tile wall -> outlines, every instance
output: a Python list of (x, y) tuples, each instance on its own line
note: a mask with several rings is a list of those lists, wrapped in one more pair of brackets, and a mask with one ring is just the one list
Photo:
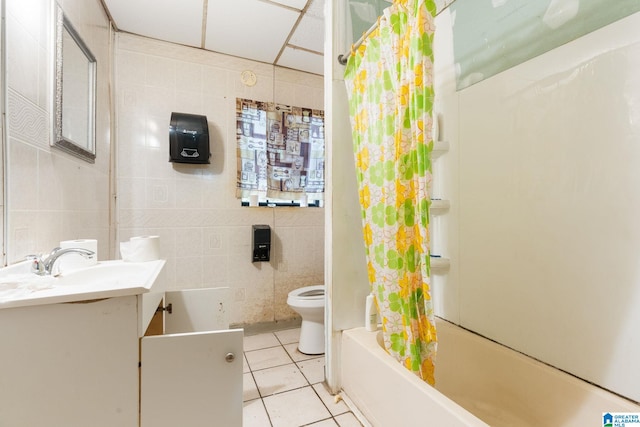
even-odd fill
[(80, 238), (95, 238), (99, 240), (100, 259), (109, 258), (109, 190), (110, 140), (109, 81), (110, 71), (110, 32), (108, 19), (99, 0), (66, 0), (60, 3), (74, 26), (97, 59), (98, 73), (96, 132), (97, 159), (95, 164), (89, 164), (51, 147), (53, 76), (52, 68), (53, 6), (57, 3), (46, 0), (6, 0), (6, 82), (7, 86), (6, 151), (8, 167), (6, 173), (8, 188), (7, 212), (8, 230), (5, 240), (7, 264), (20, 261), (28, 254), (36, 252), (48, 252), (62, 240)]
[[(292, 319), (295, 315), (286, 304), (287, 292), (298, 287), (323, 283), (324, 267), (324, 208), (242, 208), (235, 196), (236, 163), (235, 132), (235, 98), (239, 97), (319, 109), (323, 109), (323, 77), (247, 60), (127, 34), (119, 33), (116, 37), (116, 74), (117, 201), (118, 241), (125, 241), (135, 235), (154, 234), (161, 236), (162, 251), (167, 263), (161, 277), (169, 290), (223, 286), (232, 288), (231, 324), (251, 324)], [(172, 112), (207, 115), (212, 156), (210, 165), (175, 164), (168, 161), (168, 128)], [(251, 259), (251, 224), (269, 224), (273, 230), (271, 262), (252, 264)], [(243, 70), (254, 70), (258, 79), (254, 87), (243, 86), (239, 76)]]

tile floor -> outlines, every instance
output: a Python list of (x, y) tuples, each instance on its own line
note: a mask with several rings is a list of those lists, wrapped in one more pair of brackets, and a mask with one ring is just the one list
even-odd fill
[(300, 328), (295, 328), (244, 337), (244, 360), (243, 427), (298, 427), (302, 426), (325, 427), (361, 427), (362, 425), (343, 401), (336, 402), (324, 386), (324, 356), (311, 356), (300, 353), (297, 349)]

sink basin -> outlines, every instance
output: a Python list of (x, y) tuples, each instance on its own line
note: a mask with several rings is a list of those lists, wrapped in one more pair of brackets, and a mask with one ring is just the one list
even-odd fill
[(144, 285), (148, 276), (150, 267), (147, 263), (133, 263), (118, 261), (107, 261), (105, 262), (99, 262), (97, 265), (60, 274), (54, 278), (56, 286), (103, 286), (108, 285), (117, 286), (122, 283), (135, 284)]
[(40, 276), (30, 272), (31, 262), (24, 262), (0, 269), (0, 309), (4, 308), (55, 303), (71, 302), (147, 293), (151, 290), (165, 262), (164, 260), (137, 263), (120, 261), (102, 261), (93, 266), (63, 273), (57, 276)]

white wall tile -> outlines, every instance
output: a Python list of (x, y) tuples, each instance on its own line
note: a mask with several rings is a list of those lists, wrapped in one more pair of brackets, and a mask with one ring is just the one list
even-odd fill
[(146, 72), (142, 71), (146, 69), (146, 62), (147, 56), (136, 52), (123, 51), (119, 53), (119, 57), (117, 63), (117, 72), (120, 83), (129, 83), (139, 85), (144, 85), (146, 82)]
[(175, 65), (176, 69), (176, 87), (178, 91), (191, 92), (202, 92), (203, 88), (203, 73), (205, 68), (202, 64), (195, 62), (176, 61)]
[(175, 208), (176, 188), (176, 184), (174, 180), (170, 179), (149, 179), (145, 181), (146, 189), (146, 207), (152, 209), (156, 209), (160, 208), (165, 209)]
[(38, 84), (33, 84), (46, 76), (46, 74), (39, 76), (39, 52), (41, 48), (36, 38), (29, 31), (10, 16), (6, 20), (7, 30), (7, 85), (15, 90), (34, 104), (38, 105), (39, 96), (38, 91)]
[(203, 267), (203, 287), (212, 287), (226, 285), (229, 279), (228, 256), (224, 255), (220, 255), (216, 256), (205, 256), (203, 259), (204, 266)]
[(204, 100), (201, 91), (188, 90), (184, 90), (181, 88), (176, 88), (176, 97), (175, 104), (173, 107), (173, 111), (182, 113), (195, 114), (201, 114), (204, 108)]
[(63, 208), (63, 183), (60, 177), (61, 167), (60, 162), (56, 162), (56, 157), (51, 155), (49, 152), (40, 151), (37, 164), (38, 174), (37, 178), (38, 204), (39, 208), (45, 210), (50, 210), (55, 209), (59, 210)]
[(201, 228), (191, 227), (181, 227), (176, 230), (176, 257), (193, 257), (202, 256), (203, 252), (204, 242), (203, 234)]
[(162, 88), (170, 88), (172, 89), (176, 87), (176, 72), (177, 62), (168, 58), (149, 55), (146, 59), (145, 66), (145, 85)]
[(225, 69), (208, 66), (203, 66), (203, 88), (204, 92), (221, 97), (227, 96), (228, 93), (233, 93), (229, 89), (230, 85), (229, 81), (230, 75), (235, 75), (235, 72)]
[[(296, 312), (286, 310), (286, 293), (297, 285), (296, 279), (317, 280), (317, 270), (323, 271), (323, 253), (304, 262), (310, 267), (308, 273), (295, 268), (280, 292), (276, 287), (282, 284), (275, 262), (251, 263), (251, 224), (269, 224), (276, 236), (278, 223), (287, 225), (287, 239), (296, 239), (296, 230), (315, 236), (315, 227), (322, 227), (324, 223), (323, 211), (288, 209), (281, 215), (278, 209), (241, 207), (235, 196), (236, 165), (235, 126), (235, 97), (242, 97), (271, 102), (280, 91), (279, 85), (290, 88), (290, 99), (294, 99), (302, 86), (317, 98), (317, 91), (322, 94), (323, 80), (300, 72), (275, 70), (279, 78), (274, 92), (274, 66), (124, 34), (117, 34), (116, 81), (117, 93), (127, 98), (118, 101), (118, 119), (123, 121), (118, 130), (119, 170), (120, 185), (140, 185), (139, 177), (144, 179), (144, 205), (134, 199), (143, 197), (140, 190), (123, 190), (118, 215), (122, 230), (164, 230), (173, 233), (174, 253), (167, 254), (167, 263), (162, 278), (170, 289), (210, 286), (229, 286), (232, 290), (231, 322), (245, 324), (293, 318)], [(172, 111), (207, 115), (210, 134), (211, 164), (193, 165), (168, 162), (168, 126)], [(139, 64), (145, 58), (145, 82), (124, 74), (132, 72), (131, 67), (119, 63), (130, 60)], [(258, 83), (253, 87), (244, 86), (240, 80), (240, 73), (248, 68), (258, 74)], [(146, 120), (142, 136), (138, 130), (140, 117)], [(292, 258), (296, 247), (294, 242), (287, 242)], [(308, 250), (317, 255), (318, 245), (313, 243)], [(139, 142), (142, 138), (146, 141), (143, 147)], [(128, 234), (121, 231), (121, 238)]]
[[(98, 157), (92, 166), (49, 146), (51, 124), (50, 113), (51, 88), (50, 51), (52, 44), (50, 29), (53, 22), (53, 3), (43, 0), (7, 0), (6, 44), (7, 48), (7, 83), (10, 100), (7, 113), (9, 120), (7, 145), (10, 157), (6, 173), (11, 186), (7, 219), (10, 231), (6, 242), (8, 263), (20, 260), (25, 251), (49, 250), (61, 240), (91, 234), (104, 240), (101, 245), (109, 253), (109, 183), (108, 174), (110, 159), (110, 124), (108, 86), (105, 82), (109, 79), (108, 59), (109, 31), (106, 17), (99, 1), (67, 0), (64, 6), (96, 57), (99, 65), (96, 132)], [(31, 226), (24, 225), (24, 219), (33, 216)], [(22, 187), (28, 183), (32, 187), (28, 192)]]
[(176, 272), (176, 284), (180, 289), (203, 288), (203, 275), (204, 267), (203, 262), (204, 258), (200, 256), (181, 257), (180, 253), (176, 252), (175, 264)]
[(37, 170), (38, 158), (37, 149), (29, 145), (20, 142), (16, 140), (10, 139), (9, 144), (9, 152), (10, 174), (8, 193), (9, 198), (8, 203), (12, 210), (36, 210), (38, 206), (38, 192), (33, 190), (38, 181), (38, 174)]

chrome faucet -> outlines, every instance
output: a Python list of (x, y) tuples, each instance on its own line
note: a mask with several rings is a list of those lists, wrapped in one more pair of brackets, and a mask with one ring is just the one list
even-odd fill
[(42, 276), (47, 275), (51, 275), (53, 270), (54, 265), (58, 259), (64, 255), (72, 253), (78, 254), (86, 258), (93, 256), (96, 252), (81, 248), (68, 248), (62, 249), (59, 247), (53, 249), (47, 257), (43, 258), (43, 255), (31, 255), (26, 258), (33, 260), (31, 271), (34, 273)]

